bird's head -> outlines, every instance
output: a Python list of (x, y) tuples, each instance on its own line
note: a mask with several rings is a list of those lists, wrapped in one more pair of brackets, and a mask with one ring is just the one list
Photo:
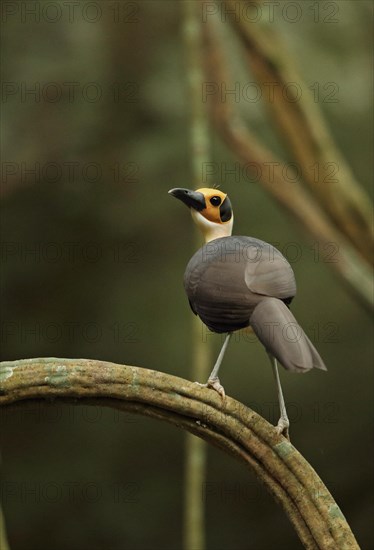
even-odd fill
[(229, 198), (226, 194), (219, 190), (214, 188), (201, 188), (195, 191), (183, 188), (173, 188), (168, 193), (179, 199), (190, 208), (193, 219), (196, 224), (202, 232), (206, 242), (221, 237), (230, 236), (232, 232), (233, 222), (233, 213), (231, 203)]

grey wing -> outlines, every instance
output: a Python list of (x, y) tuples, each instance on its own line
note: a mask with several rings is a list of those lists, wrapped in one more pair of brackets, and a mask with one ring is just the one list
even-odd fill
[(294, 297), (296, 293), (296, 283), (293, 271), (290, 265), (281, 253), (271, 245), (262, 241), (252, 239), (248, 246), (246, 256), (245, 279), (246, 284), (249, 290), (254, 293), (271, 297), (282, 299)]

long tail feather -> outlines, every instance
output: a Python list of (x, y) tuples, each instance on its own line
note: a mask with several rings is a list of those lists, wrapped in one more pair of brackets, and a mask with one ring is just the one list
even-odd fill
[(256, 307), (250, 319), (250, 323), (254, 331), (259, 339), (268, 351), (287, 369), (296, 372), (306, 372), (312, 368), (327, 370), (325, 364), (314, 346), (296, 320), (292, 313), (282, 301), (276, 298), (264, 298)]

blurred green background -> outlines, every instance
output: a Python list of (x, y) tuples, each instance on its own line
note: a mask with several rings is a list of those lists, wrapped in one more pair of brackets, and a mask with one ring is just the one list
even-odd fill
[[(191, 314), (182, 284), (184, 268), (194, 249), (194, 234), (188, 210), (166, 195), (169, 187), (191, 187), (191, 160), (189, 150), (189, 99), (182, 31), (182, 3), (155, 0), (136, 2), (54, 2), (5, 2), (3, 6), (2, 80), (2, 192), (1, 351), (3, 360), (44, 356), (94, 358), (151, 368), (189, 378), (191, 351)], [(53, 541), (53, 550), (119, 550), (180, 549), (182, 544), (184, 432), (151, 420), (103, 409), (49, 404), (1, 411), (2, 501), (12, 550), (49, 550)], [(330, 488), (363, 548), (372, 548), (373, 486), (373, 388), (370, 317), (347, 293), (326, 262), (316, 256), (317, 243), (313, 243), (264, 191), (243, 172), (211, 127), (212, 159), (216, 173), (203, 181), (204, 187), (218, 182), (229, 194), (235, 210), (235, 233), (251, 235), (276, 244), (292, 262), (299, 288), (292, 310), (327, 362), (328, 373), (312, 372), (304, 377), (281, 372), (290, 417), (292, 440)], [(280, 10), (288, 2), (281, 2), (274, 25), (281, 32), (307, 83), (321, 86), (318, 101), (337, 142), (358, 179), (370, 193), (372, 141), (372, 3), (364, 1), (320, 2), (320, 20), (314, 21), (315, 2), (298, 2), (303, 17), (296, 23), (288, 22)], [(214, 448), (208, 448), (208, 475), (201, 494), (206, 503), (208, 549), (293, 549), (301, 546), (284, 514), (244, 468)], [(220, 377), (228, 394), (248, 405), (274, 423), (277, 419), (276, 392), (268, 359), (260, 344), (239, 334), (228, 349)], [(239, 107), (259, 137), (279, 155), (286, 155), (260, 103), (242, 101)], [(323, 92), (326, 83), (335, 83), (337, 102), (328, 102)], [(217, 353), (222, 337), (201, 331)], [(338, 8), (336, 24), (325, 22), (329, 4)], [(230, 44), (234, 61), (241, 65), (234, 46)]]

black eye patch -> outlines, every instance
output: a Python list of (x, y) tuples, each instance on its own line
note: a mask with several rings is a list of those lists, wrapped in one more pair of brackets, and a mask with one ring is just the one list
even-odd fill
[(218, 196), (214, 196), (210, 199), (210, 203), (214, 206), (219, 206), (221, 203), (221, 198)]
[(225, 222), (230, 220), (232, 216), (232, 208), (231, 203), (227, 195), (220, 207), (220, 218), (222, 222)]

